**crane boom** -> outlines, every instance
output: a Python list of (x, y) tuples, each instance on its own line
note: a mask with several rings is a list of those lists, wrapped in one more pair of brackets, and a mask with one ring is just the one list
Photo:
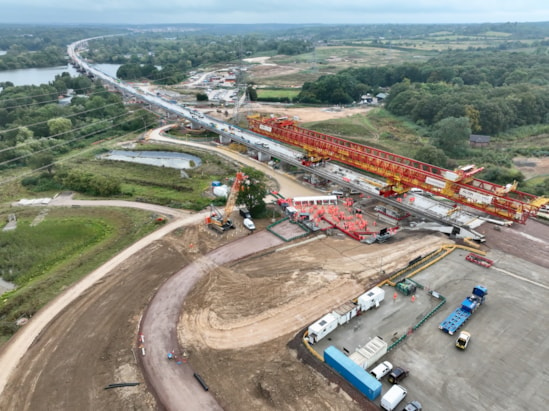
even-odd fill
[(229, 196), (227, 200), (224, 212), (223, 220), (223, 224), (225, 224), (229, 218), (235, 206), (239, 191), (240, 191), (242, 184), (246, 178), (245, 174), (241, 172), (236, 172), (236, 176), (231, 188)]
[(308, 153), (315, 153), (318, 157), (328, 158), (386, 178), (388, 184), (380, 190), (380, 194), (386, 196), (403, 193), (415, 186), (436, 195), (444, 197), (456, 202), (504, 219), (521, 223), (525, 223), (528, 217), (537, 215), (540, 206), (548, 201), (544, 198), (521, 192), (515, 190), (516, 185), (501, 186), (473, 177), (483, 169), (471, 165), (452, 171), (337, 137), (298, 127), (295, 121), (284, 118), (262, 118), (258, 116), (249, 116), (248, 121), (250, 130), (276, 140), (302, 148)]

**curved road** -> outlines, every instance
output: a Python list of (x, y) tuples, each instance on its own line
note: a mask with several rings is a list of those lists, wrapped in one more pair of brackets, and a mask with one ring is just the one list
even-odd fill
[[(147, 352), (142, 361), (148, 382), (152, 388), (161, 404), (170, 410), (180, 410), (183, 403), (188, 410), (222, 410), (212, 395), (206, 393), (194, 378), (192, 370), (187, 366), (176, 366), (167, 360), (167, 353), (178, 347), (177, 326), (183, 302), (189, 292), (200, 278), (219, 265), (248, 256), (260, 251), (283, 243), (283, 241), (266, 231), (261, 231), (219, 248), (184, 268), (167, 281), (157, 292), (148, 307), (142, 320), (140, 330), (146, 341)], [(268, 176), (273, 176), (273, 170), (264, 164), (243, 155), (220, 148), (177, 140), (162, 135), (162, 131), (172, 126), (166, 126), (155, 130), (150, 135), (149, 140), (175, 144), (183, 144), (213, 151), (265, 172)], [(276, 180), (284, 182), (284, 194), (288, 197), (299, 195), (318, 195), (317, 191), (304, 187), (296, 181), (280, 173), (276, 173)]]

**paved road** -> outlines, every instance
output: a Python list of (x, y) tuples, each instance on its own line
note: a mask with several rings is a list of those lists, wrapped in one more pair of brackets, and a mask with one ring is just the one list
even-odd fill
[[(189, 292), (200, 278), (216, 267), (283, 243), (283, 241), (266, 231), (260, 231), (217, 249), (178, 272), (160, 288), (148, 307), (142, 320), (140, 332), (145, 336), (146, 355), (142, 359), (147, 381), (155, 393), (160, 403), (169, 410), (181, 410), (184, 403), (186, 410), (222, 410), (212, 395), (206, 393), (194, 378), (192, 369), (187, 365), (178, 365), (167, 360), (167, 353), (178, 347), (177, 326), (183, 302)], [(260, 162), (243, 155), (217, 147), (173, 139), (162, 135), (162, 131), (169, 126), (154, 130), (148, 139), (165, 143), (187, 145), (213, 151), (260, 170), (273, 177), (279, 182), (281, 192), (286, 198), (301, 195), (319, 195), (318, 191), (302, 185), (292, 178), (281, 173), (275, 173), (272, 168)]]
[(213, 396), (205, 392), (193, 376), (193, 372), (188, 364), (179, 365), (167, 359), (167, 353), (178, 348), (177, 326), (183, 302), (189, 292), (198, 280), (219, 265), (253, 254), (257, 252), (283, 243), (281, 239), (264, 230), (255, 234), (248, 236), (219, 248), (187, 266), (169, 279), (158, 291), (149, 305), (142, 320), (140, 331), (145, 338), (146, 355), (142, 357), (142, 363), (144, 367), (147, 381), (152, 388), (161, 404), (169, 410), (222, 410), (221, 406), (217, 403)]

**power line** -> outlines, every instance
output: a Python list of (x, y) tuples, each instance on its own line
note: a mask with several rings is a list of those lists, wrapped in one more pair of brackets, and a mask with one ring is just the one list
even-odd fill
[[(105, 119), (100, 120), (90, 124), (86, 124), (78, 128), (69, 130), (65, 132), (56, 134), (56, 135), (49, 136), (46, 138), (53, 138), (65, 134), (70, 133), (81, 130), (99, 123), (112, 120), (117, 118), (128, 113), (124, 113), (119, 116), (112, 117)], [(30, 141), (21, 144), (17, 144), (11, 147), (7, 147), (3, 149), (0, 149), (0, 153), (20, 148), (33, 143), (36, 141)], [(42, 122), (35, 124), (47, 123), (49, 120)], [(144, 120), (144, 117), (133, 117), (136, 118), (140, 118)], [(19, 127), (11, 130), (16, 130), (21, 127)], [(146, 122), (144, 127), (147, 128)], [(59, 118), (65, 118), (64, 116)], [(21, 126), (22, 128), (26, 126)], [(112, 103), (115, 104), (117, 103)], [(103, 106), (106, 107), (108, 106)], [(99, 107), (102, 108), (104, 107)]]
[[(68, 118), (76, 116), (98, 110), (115, 105), (120, 104), (118, 103), (111, 103), (106, 105), (99, 107), (74, 113), (72, 114), (60, 116), (60, 117), (64, 118)], [(50, 119), (31, 124), (21, 125), (18, 126), (10, 129), (0, 130), (0, 134), (5, 133), (6, 133), (17, 130), (23, 127), (32, 127), (38, 125), (47, 123)], [(0, 150), (0, 152), (4, 151), (5, 149), (4, 150)]]
[[(97, 148), (94, 145), (89, 147), (85, 148), (72, 155), (65, 156), (63, 159), (60, 159), (51, 163), (40, 167), (35, 169), (30, 170), (9, 178), (0, 181), (0, 186), (20, 179), (25, 176), (33, 174), (36, 172), (44, 170), (56, 164), (59, 164), (65, 161), (84, 154), (89, 151)], [(116, 141), (131, 135), (134, 132), (130, 132), (120, 136), (112, 138), (110, 141)], [(145, 127), (137, 129), (140, 130), (144, 130), (147, 128)]]
[[(90, 136), (113, 128), (118, 126), (114, 124), (110, 126), (101, 130), (95, 131), (91, 133), (72, 139), (64, 141), (63, 142), (31, 153), (7, 160), (3, 162), (0, 162), (0, 166), (2, 166), (10, 163), (16, 161), (39, 154), (40, 153), (59, 147), (66, 145), (73, 142), (78, 141)], [(99, 121), (90, 125), (83, 126), (82, 128), (91, 126), (102, 122), (109, 121), (119, 118), (126, 115), (126, 113), (121, 114), (121, 115), (111, 118)], [(69, 131), (52, 136), (54, 137), (69, 133), (75, 130), (71, 130)], [(129, 119), (125, 122), (132, 120), (134, 119)]]

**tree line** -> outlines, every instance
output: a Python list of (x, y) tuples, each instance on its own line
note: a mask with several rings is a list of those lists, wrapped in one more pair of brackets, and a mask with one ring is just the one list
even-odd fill
[(312, 51), (313, 45), (305, 39), (285, 39), (263, 38), (258, 36), (228, 37), (216, 37), (209, 35), (167, 40), (163, 38), (159, 39), (127, 37), (107, 38), (95, 41), (89, 51), (82, 54), (96, 62), (102, 62), (122, 64), (117, 73), (117, 77), (124, 80), (148, 79), (159, 84), (170, 85), (176, 84), (188, 77), (188, 72), (197, 67), (211, 64), (232, 62), (239, 65), (239, 59), (261, 52), (274, 54), (295, 55)]
[(385, 108), (395, 115), (408, 117), (418, 124), (430, 126), (447, 117), (468, 117), (473, 133), (496, 135), (513, 127), (549, 122), (549, 56), (515, 53), (497, 52), (457, 51), (450, 52), (421, 64), (405, 64), (394, 66), (351, 68), (334, 75), (322, 76), (317, 81), (305, 83), (297, 99), (303, 103), (330, 104), (351, 104), (359, 101), (367, 93), (377, 94), (381, 91), (389, 91)]

